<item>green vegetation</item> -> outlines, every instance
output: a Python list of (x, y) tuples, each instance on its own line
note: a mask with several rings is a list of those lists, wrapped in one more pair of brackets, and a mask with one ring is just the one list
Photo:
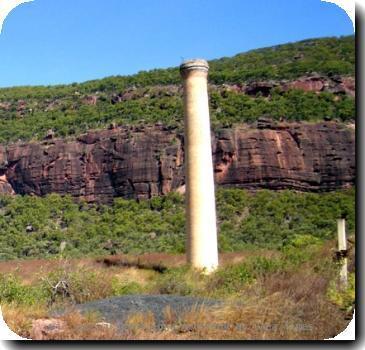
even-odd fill
[[(345, 319), (352, 314), (355, 297), (354, 251), (350, 251), (349, 287), (342, 290), (338, 280), (339, 264), (333, 260), (336, 232), (336, 218), (346, 215), (349, 235), (355, 235), (355, 188), (327, 193), (300, 193), (288, 190), (276, 191), (260, 190), (254, 193), (245, 190), (219, 188), (216, 194), (220, 252), (227, 252), (218, 270), (209, 276), (201, 275), (163, 255), (147, 254), (145, 264), (136, 254), (152, 252), (183, 253), (185, 249), (185, 232), (184, 197), (176, 193), (139, 202), (117, 198), (111, 206), (75, 202), (71, 196), (48, 195), (44, 197), (0, 195), (0, 261), (23, 259), (32, 266), (31, 259), (42, 258), (45, 265), (36, 275), (22, 275), (18, 269), (12, 274), (0, 274), (0, 301), (6, 313), (7, 321), (28, 337), (33, 319), (44, 318), (51, 308), (67, 302), (81, 303), (124, 294), (173, 294), (219, 298), (228, 303), (216, 314), (211, 312), (204, 314), (198, 310), (190, 317), (199, 324), (229, 321), (234, 326), (250, 321), (244, 339), (274, 338), (279, 339), (320, 339), (331, 336), (343, 328)], [(134, 125), (159, 122), (179, 128), (182, 124), (182, 109), (181, 92), (176, 86), (180, 81), (178, 68), (145, 71), (129, 77), (111, 77), (79, 84), (48, 87), (23, 87), (0, 89), (0, 144), (20, 140), (40, 140), (50, 128), (60, 137), (76, 135), (90, 129), (104, 128), (111, 123)], [(210, 105), (213, 128), (230, 127), (243, 122), (253, 123), (261, 116), (268, 116), (276, 120), (301, 121), (333, 120), (348, 121), (355, 117), (354, 98), (325, 92), (317, 93), (273, 88), (268, 98), (261, 95), (247, 96), (222, 84), (243, 84), (251, 81), (293, 79), (314, 72), (330, 77), (336, 75), (354, 76), (355, 62), (354, 36), (311, 40), (258, 50), (210, 62)], [(117, 259), (140, 262), (133, 265), (102, 265), (93, 260), (78, 262), (69, 258), (104, 256), (122, 253), (134, 255)], [(198, 335), (206, 339), (225, 339), (215, 329), (213, 334)], [(242, 334), (234, 331), (225, 338), (242, 340)], [(242, 307), (229, 303), (232, 298), (241, 302)], [(308, 329), (298, 329), (298, 325), (307, 325)], [(262, 325), (269, 326), (262, 332)], [(155, 270), (153, 266), (165, 266)]]
[[(67, 242), (62, 255), (66, 257), (119, 253), (169, 252), (181, 254), (185, 250), (184, 212), (183, 197), (175, 193), (171, 193), (166, 196), (139, 202), (117, 198), (112, 206), (100, 206), (83, 203), (75, 203), (70, 196), (61, 197), (53, 193), (43, 198), (27, 196), (0, 197), (0, 260), (59, 256), (61, 243)], [(336, 219), (342, 214), (347, 215), (349, 232), (354, 234), (355, 224), (355, 189), (320, 194), (308, 193), (297, 193), (289, 190), (277, 192), (262, 190), (254, 194), (240, 189), (218, 189), (217, 200), (219, 231), (219, 247), (222, 252), (237, 251), (249, 248), (266, 247), (272, 249), (288, 249), (289, 255), (291, 246), (298, 247), (334, 238), (336, 233)], [(300, 255), (296, 255), (296, 259), (301, 259)]]
[(40, 285), (36, 285), (32, 286), (23, 284), (21, 279), (12, 274), (8, 274), (6, 275), (0, 274), (0, 303), (16, 303), (22, 305), (35, 305), (47, 299), (47, 292), (45, 288), (41, 288)]
[[(306, 246), (297, 247), (290, 245), (290, 249), (284, 249), (275, 255), (271, 256), (265, 256), (269, 250), (265, 251), (256, 250), (255, 254), (246, 258), (244, 262), (233, 263), (220, 266), (216, 272), (208, 276), (204, 276), (194, 271), (190, 270), (187, 266), (169, 269), (164, 273), (158, 276), (150, 287), (151, 292), (161, 294), (171, 294), (201, 296), (208, 296), (214, 298), (222, 298), (242, 295), (242, 291), (250, 287), (256, 285), (258, 281), (265, 280), (268, 276), (297, 274), (307, 263), (316, 274), (328, 277), (333, 279), (333, 283), (337, 282), (338, 268), (328, 255), (323, 255), (324, 247), (324, 243), (307, 244)], [(346, 291), (347, 302), (354, 299), (355, 296)]]
[[(215, 273), (208, 275), (202, 275), (196, 271), (189, 269), (187, 265), (168, 268), (164, 273), (152, 272), (148, 280), (143, 282), (123, 280), (119, 278), (120, 269), (105, 271), (99, 268), (79, 267), (72, 266), (72, 261), (62, 260), (65, 265), (45, 274), (40, 274), (32, 277), (33, 281), (29, 284), (22, 283), (21, 279), (12, 274), (0, 275), (0, 303), (12, 303), (28, 305), (34, 305), (38, 303), (51, 304), (67, 301), (79, 303), (115, 296), (130, 294), (165, 294), (199, 296), (215, 298), (222, 298), (239, 297), (244, 290), (271, 276), (285, 275), (292, 276), (300, 272), (304, 267), (317, 277), (321, 276), (331, 281), (326, 290), (328, 299), (345, 311), (349, 311), (355, 298), (354, 289), (354, 272), (350, 277), (349, 287), (345, 290), (338, 289), (338, 278), (339, 266), (334, 262), (329, 250), (323, 242), (311, 242), (303, 246), (290, 245), (290, 249), (284, 249), (274, 254), (269, 250), (256, 250), (254, 254), (245, 258), (243, 262), (223, 264)], [(56, 287), (60, 282), (64, 282), (63, 288)]]
[(306, 92), (299, 90), (292, 90), (282, 93), (278, 89), (273, 91), (270, 99), (259, 96), (252, 98), (246, 95), (227, 91), (223, 93), (214, 92), (210, 94), (211, 113), (212, 123), (213, 127), (230, 127), (237, 123), (248, 122), (253, 122), (262, 116), (268, 116), (275, 120), (300, 121), (317, 121), (322, 119), (348, 121), (355, 118), (355, 108), (354, 99), (346, 96), (336, 99), (333, 94), (325, 92), (318, 94), (311, 92)]
[(237, 55), (232, 58), (225, 58), (209, 62), (212, 68), (211, 81), (217, 84), (230, 82), (235, 83), (258, 80), (271, 79), (292, 79), (308, 73), (315, 72), (327, 75), (341, 74), (348, 75), (354, 75), (355, 69), (355, 57), (354, 36), (345, 36), (347, 37), (335, 38), (311, 39), (293, 43), (255, 50)]
[[(202, 331), (193, 334), (192, 339), (199, 335), (201, 339), (272, 339), (324, 339), (339, 333), (345, 328), (352, 316), (355, 303), (354, 249), (349, 250), (350, 274), (348, 289), (341, 289), (339, 282), (339, 264), (333, 259), (336, 240), (326, 241), (307, 235), (296, 237), (281, 249), (255, 249), (249, 248), (238, 253), (224, 255), (218, 270), (209, 275), (203, 275), (185, 265), (167, 268), (162, 274), (156, 271), (128, 267), (95, 265), (95, 261), (89, 260), (89, 266), (85, 266), (85, 260), (54, 259), (51, 263), (54, 269), (49, 272), (38, 271), (35, 264), (33, 275), (17, 269), (13, 274), (0, 275), (0, 300), (7, 324), (18, 333), (29, 337), (33, 320), (54, 317), (54, 311), (79, 303), (128, 294), (151, 294), (156, 295), (167, 294), (220, 299), (221, 305), (217, 308), (194, 308), (186, 313), (178, 314), (168, 307), (163, 310), (164, 320), (172, 340), (182, 334), (196, 332), (196, 327), (200, 325)], [(85, 320), (71, 309), (70, 313), (60, 318), (67, 323), (69, 335), (73, 339), (95, 339), (88, 327), (82, 335), (76, 332), (90, 325), (94, 327), (101, 317), (93, 312), (86, 314), (86, 318), (93, 316), (91, 321)], [(129, 316), (138, 322), (138, 330), (145, 329), (150, 313), (137, 313)], [(98, 338), (111, 339), (107, 329), (98, 327)], [(216, 328), (207, 334), (212, 324), (222, 325), (227, 333), (217, 334)], [(234, 328), (239, 325), (246, 326), (251, 330), (248, 334)], [(175, 257), (164, 255), (163, 263), (168, 266)], [(148, 258), (150, 262), (157, 261), (152, 253)], [(65, 332), (61, 332), (60, 339), (65, 339)], [(267, 327), (263, 336), (262, 325)], [(156, 336), (155, 329), (151, 327), (152, 334)], [(121, 334), (118, 339), (125, 339), (125, 335)], [(299, 329), (298, 325), (307, 325)]]
[[(21, 140), (41, 139), (45, 137), (47, 130), (52, 129), (58, 137), (76, 135), (91, 129), (104, 128), (112, 122), (119, 124), (130, 124), (163, 122), (164, 124), (180, 127), (182, 122), (182, 110), (181, 93), (172, 84), (180, 84), (178, 68), (153, 70), (126, 77), (118, 76), (77, 84), (54, 86), (31, 86), (0, 89), (0, 143)], [(250, 81), (271, 79), (275, 80), (292, 79), (315, 72), (329, 76), (340, 74), (354, 76), (355, 62), (355, 45), (353, 35), (349, 37), (316, 39), (252, 51), (227, 58), (210, 61), (210, 83), (218, 85), (246, 83)], [(236, 123), (251, 122), (264, 115), (268, 115), (275, 119), (296, 120), (321, 120), (325, 118), (346, 121), (355, 118), (355, 105), (354, 98), (324, 92), (319, 94), (294, 90), (286, 92), (274, 91), (269, 99), (259, 96), (249, 97), (239, 93), (226, 90), (221, 86), (211, 90), (211, 105), (212, 123), (215, 128), (230, 126)], [(118, 103), (112, 104), (113, 95), (128, 92), (129, 97)], [(89, 104), (89, 98), (96, 99)]]
[(353, 309), (355, 301), (355, 273), (349, 273), (348, 284), (346, 288), (341, 288), (339, 281), (333, 280), (328, 291), (328, 296), (331, 301), (337, 305), (343, 310), (350, 313)]
[[(64, 268), (58, 268), (51, 272), (40, 277), (32, 276), (34, 280), (31, 284), (24, 284), (22, 279), (13, 274), (0, 274), (0, 303), (12, 303), (25, 306), (40, 305), (50, 305), (66, 301), (70, 301), (74, 303), (81, 303), (106, 298), (112, 296), (137, 293), (144, 289), (137, 282), (127, 283), (119, 281), (117, 277), (104, 274), (98, 270), (93, 270), (83, 267), (73, 270), (68, 267)], [(60, 282), (65, 282), (63, 289), (56, 286)]]
[[(228, 57), (209, 61), (211, 70), (210, 75), (210, 80), (212, 84), (239, 83), (250, 81), (268, 79), (293, 79), (308, 73), (315, 72), (327, 75), (333, 75), (338, 74), (355, 76), (355, 39), (353, 35), (338, 38), (334, 37), (315, 39), (310, 39), (288, 44), (253, 50), (245, 53), (241, 53), (233, 57)], [(99, 91), (104, 92), (112, 92), (125, 89), (132, 86), (141, 87), (160, 85), (176, 84), (180, 83), (180, 76), (177, 68), (170, 68), (166, 69), (157, 69), (149, 71), (142, 71), (137, 74), (129, 76), (115, 76), (86, 82), (81, 84), (75, 83), (69, 85), (47, 86), (41, 86), (33, 87), (29, 86), (1, 89), (1, 95), (5, 98), (58, 98), (73, 95), (77, 92), (81, 94), (87, 94)]]

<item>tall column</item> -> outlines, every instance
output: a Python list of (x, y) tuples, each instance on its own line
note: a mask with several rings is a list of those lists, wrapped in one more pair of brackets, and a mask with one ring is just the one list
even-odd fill
[(215, 200), (210, 123), (207, 84), (207, 79), (209, 67), (207, 61), (198, 59), (186, 61), (179, 67), (183, 79), (184, 93), (185, 152), (186, 209), (187, 223), (187, 258), (192, 267), (203, 270), (208, 273), (216, 269), (218, 265), (218, 257)]

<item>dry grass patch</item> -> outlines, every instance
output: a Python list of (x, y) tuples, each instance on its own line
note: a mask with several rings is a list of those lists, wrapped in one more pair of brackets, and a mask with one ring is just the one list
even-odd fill
[(22, 337), (26, 338), (31, 339), (32, 322), (37, 319), (44, 318), (47, 316), (48, 311), (45, 305), (32, 305), (34, 306), (24, 305), (20, 306), (15, 304), (2, 304), (1, 308), (4, 320), (10, 329), (17, 334)]
[[(347, 325), (353, 309), (354, 297), (354, 272), (350, 274), (350, 288), (344, 291), (338, 290), (338, 265), (335, 260), (336, 242), (330, 241), (323, 244), (301, 240), (281, 251), (259, 250), (243, 252), (220, 254), (221, 267), (211, 276), (203, 276), (185, 266), (185, 257), (181, 255), (163, 254), (146, 254), (139, 256), (120, 256), (107, 258), (116, 263), (107, 265), (104, 260), (92, 260), (88, 266), (75, 264), (75, 261), (59, 261), (48, 275), (46, 283), (53, 285), (60, 280), (65, 280), (70, 295), (65, 298), (57, 297), (60, 302), (69, 301), (82, 302), (125, 294), (170, 294), (215, 297), (225, 301), (220, 308), (197, 307), (183, 313), (178, 313), (171, 308), (165, 308), (162, 328), (151, 313), (139, 313), (129, 316), (127, 323), (129, 328), (122, 333), (112, 326), (98, 322), (98, 317), (94, 315), (83, 316), (75, 311), (60, 319), (67, 325), (60, 333), (49, 335), (49, 339), (64, 339), (68, 340), (83, 339), (164, 340), (207, 340), (211, 339), (256, 340), (319, 340), (333, 337), (341, 332)], [(23, 307), (9, 304), (4, 308), (4, 314), (9, 325), (15, 332), (24, 337), (29, 337), (32, 320), (46, 317), (47, 310), (36, 310), (32, 305)], [(21, 288), (15, 283), (13, 289), (5, 288), (4, 293), (9, 289), (15, 295), (15, 299), (31, 290)], [(354, 269), (354, 250), (349, 250), (350, 272)], [(163, 273), (153, 266), (166, 266)], [(31, 294), (34, 300), (39, 300)]]
[(133, 267), (129, 268), (124, 268), (120, 269), (120, 268), (114, 270), (113, 276), (122, 284), (133, 283), (137, 283), (142, 286), (146, 286), (148, 284), (152, 281), (153, 281), (156, 276), (156, 272), (155, 271), (147, 270), (143, 270)]
[[(121, 339), (120, 334), (114, 326), (104, 322), (100, 322), (97, 314), (82, 315), (76, 311), (59, 318), (63, 325), (62, 329), (58, 332), (45, 335), (39, 340), (112, 340)], [(33, 340), (37, 340), (35, 337)]]

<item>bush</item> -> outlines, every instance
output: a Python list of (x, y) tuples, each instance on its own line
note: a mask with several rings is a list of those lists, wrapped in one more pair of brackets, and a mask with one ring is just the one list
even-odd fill
[(214, 273), (210, 276), (207, 285), (207, 291), (215, 296), (221, 296), (232, 295), (241, 291), (250, 283), (254, 281), (254, 277), (252, 273), (246, 263), (242, 263), (220, 268)]
[(318, 238), (312, 235), (306, 234), (302, 234), (304, 235), (294, 235), (294, 236), (290, 241), (288, 244), (288, 246), (292, 246), (296, 248), (303, 248), (307, 247), (311, 245), (317, 245), (321, 243), (321, 240)]
[(112, 294), (116, 296), (132, 294), (142, 294), (145, 290), (145, 288), (138, 283), (134, 281), (129, 283), (122, 283), (116, 279), (114, 278), (112, 281)]
[(112, 277), (99, 271), (95, 271), (85, 268), (81, 268), (77, 270), (72, 270), (68, 268), (61, 268), (50, 273), (47, 277), (43, 279), (42, 287), (46, 292), (48, 301), (52, 303), (60, 301), (70, 301), (76, 303), (82, 303), (94, 300), (106, 298), (113, 295), (113, 288)]
[(175, 268), (167, 270), (166, 272), (159, 276), (153, 285), (152, 289), (154, 293), (161, 294), (170, 294), (185, 295), (189, 295), (193, 293), (197, 286), (192, 280), (192, 276), (195, 275), (194, 272), (190, 271), (187, 266), (180, 268)]
[(335, 304), (340, 307), (341, 310), (352, 313), (355, 303), (355, 273), (350, 273), (348, 277), (348, 286), (344, 289), (339, 285), (338, 279), (331, 282), (327, 294), (329, 299)]
[(285, 265), (282, 259), (278, 258), (267, 258), (263, 256), (258, 256), (247, 261), (248, 269), (255, 278), (265, 275), (269, 273), (273, 273), (285, 268)]
[(25, 285), (21, 282), (19, 278), (12, 274), (2, 275), (1, 273), (0, 278), (0, 303), (13, 303), (23, 305), (36, 305), (46, 301), (47, 297), (47, 294), (44, 289), (37, 286), (31, 286)]

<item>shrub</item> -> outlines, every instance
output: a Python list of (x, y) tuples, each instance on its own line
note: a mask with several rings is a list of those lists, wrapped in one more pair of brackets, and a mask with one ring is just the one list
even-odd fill
[(46, 278), (43, 278), (42, 288), (43, 287), (47, 294), (48, 301), (52, 303), (59, 301), (70, 301), (76, 303), (83, 303), (89, 301), (106, 298), (113, 295), (113, 288), (112, 277), (99, 271), (93, 271), (87, 268), (80, 268), (77, 270), (73, 270), (66, 268), (60, 268), (50, 273)]
[(188, 295), (192, 294), (196, 288), (196, 284), (192, 280), (192, 276), (195, 273), (188, 270), (190, 269), (186, 266), (185, 267), (168, 269), (166, 272), (159, 276), (153, 285), (152, 289), (154, 293), (163, 294), (167, 294)]
[(114, 278), (112, 281), (112, 294), (116, 296), (132, 294), (142, 294), (145, 290), (145, 288), (138, 283), (134, 281), (129, 283), (122, 283), (117, 279)]
[(335, 304), (340, 307), (340, 309), (352, 314), (354, 308), (355, 302), (355, 273), (350, 273), (348, 277), (348, 284), (346, 288), (342, 288), (339, 283), (338, 278), (332, 281), (330, 285), (327, 293), (329, 300)]
[(248, 267), (248, 269), (255, 278), (269, 273), (273, 273), (278, 271), (279, 270), (284, 268), (283, 260), (280, 258), (267, 258), (263, 256), (260, 256), (249, 259), (247, 263)]
[(24, 285), (15, 275), (11, 274), (3, 275), (3, 273), (0, 277), (0, 303), (13, 303), (18, 304), (33, 305), (40, 304), (46, 301), (47, 295), (44, 289), (43, 289), (38, 286), (32, 286)]
[(221, 267), (214, 273), (209, 277), (207, 284), (207, 291), (211, 293), (212, 295), (217, 296), (231, 295), (239, 292), (250, 283), (254, 281), (254, 277), (252, 273), (245, 262), (240, 264), (230, 265), (226, 267)]

